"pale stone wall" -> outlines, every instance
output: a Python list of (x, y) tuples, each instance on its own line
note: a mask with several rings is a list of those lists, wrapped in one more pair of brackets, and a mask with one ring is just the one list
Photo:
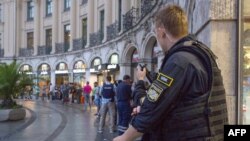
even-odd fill
[[(213, 51), (218, 57), (217, 62), (219, 66), (222, 71), (223, 80), (227, 96), (227, 100), (229, 115), (229, 123), (236, 123), (236, 98), (237, 94), (235, 86), (238, 84), (234, 83), (238, 81), (236, 80), (237, 52), (237, 14), (236, 16), (237, 10), (237, 0), (227, 0), (223, 1), (217, 0), (212, 0), (208, 1), (202, 0), (198, 0), (196, 4), (193, 16), (198, 18), (193, 18), (193, 32), (198, 34), (198, 38), (210, 47)], [(203, 7), (206, 3), (210, 5), (209, 7)]]

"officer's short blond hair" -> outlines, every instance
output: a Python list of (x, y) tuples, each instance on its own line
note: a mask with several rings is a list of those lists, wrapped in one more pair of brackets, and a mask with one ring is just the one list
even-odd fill
[(184, 36), (188, 34), (188, 25), (187, 16), (185, 12), (180, 6), (174, 5), (168, 5), (163, 7), (156, 13), (156, 14), (154, 19), (156, 28), (159, 27), (163, 26), (172, 36), (177, 38), (180, 37)]

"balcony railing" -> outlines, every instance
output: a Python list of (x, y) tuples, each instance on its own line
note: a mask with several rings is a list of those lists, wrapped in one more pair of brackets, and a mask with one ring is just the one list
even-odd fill
[(50, 46), (39, 46), (38, 49), (38, 55), (46, 55), (50, 54), (50, 53), (52, 49), (52, 47)]
[(28, 57), (33, 55), (34, 51), (34, 49), (32, 48), (20, 48), (19, 52), (19, 56), (22, 57)]
[(0, 57), (4, 57), (4, 49), (0, 49)]
[(86, 39), (80, 38), (78, 39), (74, 39), (73, 42), (73, 51), (84, 49), (84, 48), (86, 44)]
[(68, 51), (69, 47), (70, 44), (66, 42), (67, 43), (56, 43), (56, 49), (55, 53), (57, 54), (62, 53), (64, 53)]
[(90, 35), (90, 47), (94, 46), (99, 45), (102, 43), (103, 35), (103, 33), (99, 30), (98, 32), (92, 33)]
[(149, 14), (157, 3), (158, 0), (142, 0), (141, 3), (141, 18), (142, 18)]
[(138, 18), (137, 16), (140, 14), (138, 14), (139, 12), (138, 8), (131, 7), (133, 8), (131, 9), (124, 15), (123, 16), (123, 27), (124, 31), (126, 31), (130, 29), (135, 25)]
[(108, 26), (107, 27), (107, 41), (111, 40), (117, 37), (118, 29), (118, 23), (116, 20), (116, 22)]

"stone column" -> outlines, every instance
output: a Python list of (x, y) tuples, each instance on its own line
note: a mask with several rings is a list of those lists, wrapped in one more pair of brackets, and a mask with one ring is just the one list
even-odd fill
[(53, 86), (57, 85), (56, 84), (55, 74), (55, 70), (51, 70), (50, 74), (51, 72), (50, 76), (51, 80), (50, 80)]
[(124, 14), (128, 11), (130, 10), (130, 1), (126, 0), (122, 0), (122, 14)]
[[(5, 6), (4, 8), (5, 10), (3, 11), (5, 11), (3, 16), (4, 26), (3, 25), (4, 36), (2, 34), (3, 45), (4, 53), (4, 57), (13, 57), (16, 50), (15, 45), (15, 39), (16, 35), (15, 28), (16, 26), (14, 20), (15, 22), (15, 13), (16, 15), (14, 8), (15, 10), (15, 2), (13, 1), (7, 1), (1, 6)], [(12, 12), (7, 12), (10, 11)]]
[(19, 56), (19, 49), (22, 45), (21, 46), (22, 35), (21, 28), (23, 28), (23, 23), (22, 21), (23, 19), (21, 15), (23, 14), (20, 12), (18, 12), (23, 10), (22, 3), (23, 2), (17, 1), (16, 2), (16, 11), (15, 9), (16, 15), (16, 20), (15, 24), (16, 23), (15, 27), (16, 29), (15, 34), (16, 32), (16, 39), (15, 43), (16, 41), (15, 47), (16, 49), (15, 56)]
[(118, 4), (117, 0), (112, 0), (112, 13), (111, 11), (112, 15), (112, 23), (114, 23), (117, 19), (118, 21)]
[(35, 0), (34, 3), (35, 12), (34, 23), (34, 51), (33, 55), (37, 55), (38, 53), (38, 47), (40, 44), (40, 34), (39, 30), (40, 24), (40, 0)]
[(112, 20), (112, 15), (111, 17), (112, 13), (112, 0), (105, 0), (105, 4), (103, 5), (105, 5), (104, 16), (104, 38), (102, 42), (105, 42), (107, 39), (107, 33), (108, 35), (107, 30), (107, 26), (109, 26), (111, 24)]
[(70, 39), (70, 46), (69, 51), (72, 51), (73, 49), (73, 41), (76, 37), (76, 0), (71, 0), (70, 16), (70, 36), (71, 34)]
[(87, 68), (86, 71), (85, 75), (86, 81), (89, 81), (90, 79), (91, 73), (90, 72), (90, 68)]
[(73, 82), (73, 70), (71, 69), (67, 71), (69, 71), (69, 82)]
[(191, 16), (195, 17), (192, 22), (193, 26), (193, 33), (197, 34), (199, 40), (203, 41), (207, 45), (212, 49), (216, 56), (218, 56), (217, 63), (222, 72), (223, 80), (227, 96), (228, 111), (229, 123), (234, 125), (236, 122), (236, 101), (237, 99), (235, 94), (236, 92), (236, 77), (234, 77), (236, 73), (237, 60), (235, 51), (238, 46), (237, 45), (237, 5), (238, 1), (232, 0), (224, 0), (223, 2), (219, 0), (210, 0), (208, 1), (196, 1), (195, 6), (196, 7), (194, 13), (190, 12)]
[(57, 13), (58, 9), (58, 0), (53, 0), (53, 9), (52, 18), (53, 22), (52, 27), (52, 49), (51, 54), (54, 54), (56, 50), (56, 44), (58, 41), (58, 11)]
[(88, 7), (87, 11), (88, 9), (87, 22), (87, 42), (86, 46), (88, 47), (90, 43), (90, 34), (94, 32), (94, 0), (89, 0), (88, 3)]

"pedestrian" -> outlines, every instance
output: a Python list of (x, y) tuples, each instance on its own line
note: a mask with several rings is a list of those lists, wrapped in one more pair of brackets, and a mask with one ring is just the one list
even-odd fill
[(80, 104), (81, 103), (82, 91), (81, 85), (79, 82), (76, 87), (77, 103)]
[(33, 85), (33, 94), (35, 95), (36, 99), (37, 100), (38, 100), (40, 92), (40, 88), (36, 85)]
[(98, 82), (94, 82), (94, 87), (93, 91), (94, 99), (94, 104), (96, 105), (97, 109), (97, 111), (95, 115), (98, 116), (100, 116), (100, 113), (99, 113), (101, 105), (101, 100), (100, 87), (98, 86)]
[(66, 82), (62, 85), (61, 89), (62, 93), (62, 103), (65, 104), (69, 103), (70, 102), (69, 99), (69, 92), (70, 88), (68, 82)]
[(131, 119), (131, 114), (132, 110), (131, 103), (132, 98), (131, 95), (132, 91), (131, 89), (130, 76), (128, 75), (124, 75), (123, 80), (121, 83), (119, 83), (116, 89), (117, 104), (118, 116), (118, 134), (121, 135), (123, 134), (128, 127), (129, 123)]
[(91, 90), (92, 92), (92, 88), (89, 84), (89, 81), (87, 81), (85, 87), (84, 85), (83, 90), (85, 102), (84, 103), (85, 109), (86, 111), (89, 105), (90, 111), (91, 109), (90, 96)]
[(48, 100), (50, 100), (50, 97), (53, 97), (54, 85), (53, 87), (52, 83), (49, 83), (49, 88), (48, 86), (49, 90), (48, 95)]
[(42, 100), (43, 102), (46, 95), (47, 86), (44, 84), (42, 87)]
[(111, 76), (107, 76), (106, 78), (106, 82), (103, 85), (101, 89), (101, 93), (102, 97), (101, 104), (100, 114), (101, 114), (99, 126), (98, 133), (102, 133), (105, 124), (106, 116), (107, 112), (109, 112), (109, 118), (110, 123), (109, 127), (110, 133), (113, 133), (115, 129), (115, 100), (114, 102), (115, 96), (115, 88), (114, 84), (111, 83)]
[(221, 73), (215, 61), (216, 57), (209, 48), (199, 41), (192, 35), (188, 35), (188, 23), (186, 14), (178, 5), (168, 5), (159, 10), (156, 14), (154, 20), (156, 38), (163, 51), (166, 53), (157, 76), (152, 82), (147, 92), (143, 81), (146, 76), (146, 68), (137, 67), (137, 77), (138, 81), (135, 87), (134, 97), (135, 103), (139, 106), (133, 109), (133, 117), (130, 124), (131, 124), (124, 134), (114, 139), (114, 141), (131, 141), (138, 137), (142, 136), (142, 141), (181, 141), (205, 140), (224, 141), (224, 126), (228, 120), (225, 93)]

